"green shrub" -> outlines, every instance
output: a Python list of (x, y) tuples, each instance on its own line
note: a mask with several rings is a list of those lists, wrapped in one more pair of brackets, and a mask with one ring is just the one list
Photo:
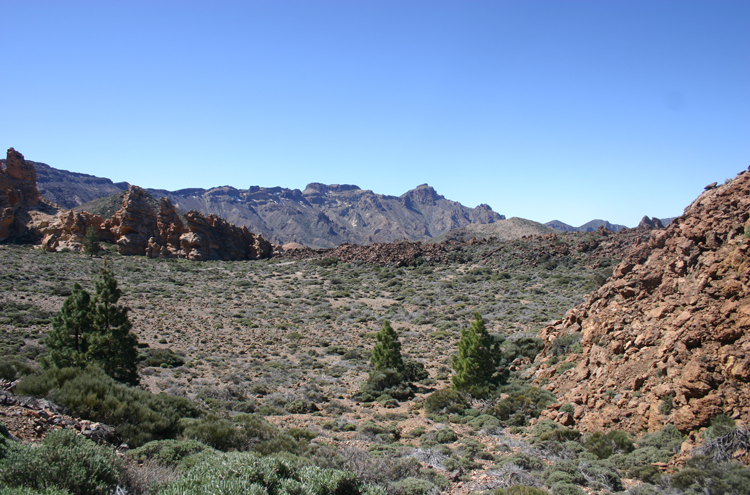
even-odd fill
[(522, 452), (518, 452), (502, 458), (498, 463), (497, 466), (503, 466), (509, 464), (515, 465), (527, 471), (539, 471), (543, 469), (545, 465), (542, 461), (536, 458)]
[(55, 402), (69, 409), (73, 415), (86, 419), (105, 423), (115, 427), (118, 435), (132, 447), (137, 447), (155, 439), (174, 438), (179, 432), (178, 423), (181, 418), (198, 416), (198, 411), (194, 404), (186, 399), (163, 394), (155, 395), (141, 389), (127, 386), (114, 380), (97, 368), (83, 370), (76, 368), (49, 369), (40, 375), (30, 375), (22, 380), (16, 388), (19, 394), (43, 397), (50, 393)]
[(657, 432), (645, 435), (637, 442), (639, 447), (646, 447), (651, 446), (674, 453), (679, 453), (683, 441), (683, 437), (673, 424), (669, 424)]
[(669, 485), (690, 494), (730, 495), (750, 495), (750, 468), (736, 462), (717, 463), (704, 456), (696, 456), (687, 461), (683, 469), (669, 478)]
[(705, 431), (703, 436), (706, 441), (714, 440), (725, 435), (735, 428), (736, 426), (735, 420), (723, 414), (721, 414), (712, 418), (709, 426)]
[[(521, 386), (507, 387), (507, 392), (510, 396), (501, 400), (488, 410), (487, 413), (498, 418), (501, 422), (507, 426), (522, 426), (527, 424), (529, 419), (538, 417), (542, 409), (555, 400), (554, 396), (549, 392), (535, 387)], [(501, 387), (500, 392), (504, 391), (505, 387)]]
[(489, 430), (497, 427), (501, 424), (496, 417), (486, 414), (482, 414), (471, 420), (467, 423), (473, 428), (478, 431), (481, 430)]
[(116, 455), (108, 447), (100, 446), (70, 430), (52, 430), (39, 447), (17, 444), (6, 446), (5, 456), (0, 462), (0, 482), (8, 486), (25, 487), (38, 490), (48, 487), (55, 487), (76, 494), (107, 495), (114, 488), (119, 478)]
[(448, 389), (443, 389), (432, 393), (425, 401), (425, 410), (429, 415), (442, 414), (462, 414), (468, 405), (465, 397), (460, 393), (454, 390)]
[(5, 488), (0, 488), (0, 495), (71, 495), (68, 491), (55, 488), (48, 488), (34, 489), (26, 487), (7, 487)]
[(586, 495), (584, 491), (574, 484), (562, 482), (555, 484), (551, 486), (551, 491), (553, 495)]
[(147, 349), (138, 356), (147, 366), (158, 367), (166, 367), (170, 368), (184, 365), (185, 363), (184, 358), (169, 349)]
[(169, 466), (178, 465), (184, 458), (210, 449), (209, 445), (193, 440), (178, 440), (170, 439), (164, 440), (152, 441), (140, 447), (128, 451), (127, 456), (137, 462), (142, 463), (147, 460), (153, 460), (163, 465)]
[(442, 444), (454, 442), (458, 440), (458, 436), (452, 429), (448, 428), (441, 428), (435, 432), (435, 438), (437, 442)]
[(391, 485), (392, 489), (399, 495), (431, 495), (437, 492), (438, 488), (432, 482), (422, 479), (410, 477), (394, 483)]
[(491, 495), (549, 495), (548, 491), (543, 489), (530, 486), (522, 485), (515, 485), (507, 488), (498, 488), (491, 492), (490, 491)]
[(429, 377), (429, 374), (426, 370), (424, 364), (414, 359), (404, 359), (404, 367), (403, 376), (405, 380), (413, 382), (417, 382), (425, 379)]
[(600, 459), (605, 459), (616, 453), (629, 453), (634, 450), (633, 439), (626, 433), (619, 430), (613, 430), (606, 434), (600, 432), (596, 432), (586, 437), (584, 444), (587, 450), (595, 455)]
[(190, 493), (211, 493), (215, 495), (234, 495), (240, 493), (248, 495), (285, 494), (312, 495), (385, 495), (384, 489), (362, 485), (353, 473), (332, 469), (324, 469), (309, 466), (299, 467), (285, 459), (272, 457), (260, 458), (251, 453), (229, 453), (225, 454), (203, 453), (197, 455), (198, 459), (193, 467), (187, 470), (181, 478), (159, 491), (157, 495), (184, 495)]

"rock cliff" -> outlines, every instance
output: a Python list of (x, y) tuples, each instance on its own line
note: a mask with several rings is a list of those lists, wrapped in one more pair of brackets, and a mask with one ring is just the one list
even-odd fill
[(108, 219), (82, 211), (61, 211), (55, 221), (35, 226), (42, 238), (42, 247), (50, 252), (66, 248), (77, 250), (81, 248), (84, 234), (92, 226), (101, 240), (115, 243), (120, 254), (167, 258), (186, 258), (194, 260), (242, 260), (268, 258), (272, 253), (272, 245), (260, 236), (249, 232), (246, 227), (238, 227), (215, 215), (204, 216), (199, 212), (191, 211), (186, 214), (187, 224), (183, 223), (173, 204), (166, 197), (160, 200), (159, 211), (155, 212), (149, 203), (148, 193), (140, 187), (131, 185), (123, 197), (121, 207)]
[[(664, 229), (651, 229), (648, 241), (636, 243), (627, 256), (614, 270), (612, 277), (585, 303), (569, 311), (566, 316), (540, 332), (547, 346), (529, 373), (562, 400), (545, 412), (543, 416), (585, 431), (620, 429), (636, 432), (644, 430), (653, 431), (672, 421), (680, 431), (689, 432), (708, 424), (713, 416), (722, 413), (746, 423), (750, 420), (750, 244), (750, 173), (744, 172), (719, 187), (712, 185)], [(558, 362), (556, 354), (563, 356), (578, 340), (582, 351)], [(575, 407), (573, 413), (558, 411), (560, 405), (569, 402)], [(655, 221), (642, 222), (639, 230), (654, 227)]]
[(0, 242), (16, 239), (23, 240), (29, 235), (26, 226), (31, 220), (31, 212), (36, 209), (45, 211), (49, 209), (49, 205), (42, 201), (42, 197), (36, 187), (37, 176), (35, 167), (24, 159), (22, 154), (11, 148), (7, 151), (7, 157), (0, 169)]

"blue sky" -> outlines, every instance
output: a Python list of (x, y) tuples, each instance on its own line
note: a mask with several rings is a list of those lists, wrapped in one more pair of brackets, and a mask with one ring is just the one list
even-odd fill
[(28, 158), (57, 167), (155, 188), (280, 186), (303, 189), (308, 182), (356, 184), (379, 193), (399, 195), (421, 183), (430, 183), (440, 194), (469, 206), (487, 202), (499, 213), (545, 222), (555, 218), (576, 226), (597, 217), (634, 227), (642, 216), (676, 216), (711, 182), (731, 178), (750, 164), (750, 1), (412, 1), (408, 0), (286, 1), (71, 1), (1, 0), (0, 55), (4, 64), (0, 79), (0, 146), (16, 148)]

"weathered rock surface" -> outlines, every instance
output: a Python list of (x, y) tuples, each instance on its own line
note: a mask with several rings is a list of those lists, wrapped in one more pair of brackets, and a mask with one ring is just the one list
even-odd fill
[(99, 216), (85, 212), (61, 211), (54, 221), (39, 222), (34, 226), (42, 237), (42, 247), (49, 251), (65, 249), (81, 250), (83, 238), (88, 228), (93, 227), (101, 240), (116, 243), (119, 254), (127, 255), (143, 255), (155, 258), (186, 258), (194, 260), (242, 260), (268, 258), (272, 253), (272, 245), (260, 236), (249, 232), (246, 227), (238, 227), (214, 215), (204, 216), (199, 212), (191, 211), (186, 214), (187, 226), (183, 223), (174, 206), (168, 198), (161, 198), (158, 213), (149, 205), (146, 191), (137, 186), (129, 186), (127, 193), (123, 196), (121, 208), (109, 219), (104, 220)]
[[(723, 185), (707, 189), (676, 219), (665, 228), (649, 230), (648, 241), (634, 243), (628, 255), (615, 269), (612, 277), (585, 303), (569, 311), (564, 319), (544, 329), (540, 335), (548, 344), (531, 371), (538, 382), (549, 381), (545, 387), (557, 394), (561, 401), (574, 403), (576, 413), (572, 416), (578, 429), (589, 431), (617, 428), (635, 432), (645, 430), (653, 431), (672, 421), (684, 433), (707, 425), (711, 417), (723, 413), (744, 422), (750, 421), (750, 263), (748, 257), (750, 226), (750, 173), (743, 172)], [(569, 334), (580, 338), (582, 352), (552, 366), (546, 360), (554, 354), (555, 341)], [(543, 417), (559, 420), (556, 409), (549, 409)]]
[(7, 157), (0, 168), (0, 241), (16, 240), (23, 241), (31, 235), (26, 225), (31, 221), (31, 211), (38, 210), (49, 213), (51, 206), (43, 201), (36, 187), (36, 171), (33, 165), (25, 160), (22, 154), (11, 148), (7, 151)]

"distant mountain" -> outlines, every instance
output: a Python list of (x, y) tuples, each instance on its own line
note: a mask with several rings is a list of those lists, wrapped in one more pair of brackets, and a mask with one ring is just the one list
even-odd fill
[(95, 199), (126, 191), (129, 184), (125, 182), (115, 183), (108, 179), (85, 174), (56, 169), (46, 164), (26, 160), (35, 166), (37, 173), (37, 188), (44, 198), (67, 209), (72, 209), (82, 204), (87, 203)]
[[(427, 240), (453, 229), (472, 224), (489, 224), (506, 218), (484, 204), (471, 208), (446, 199), (425, 183), (399, 196), (381, 195), (354, 185), (326, 185), (312, 182), (304, 190), (270, 187), (252, 186), (248, 189), (238, 189), (228, 186), (205, 189), (196, 188), (174, 191), (146, 189), (155, 198), (168, 197), (180, 211), (196, 210), (204, 214), (216, 214), (236, 225), (243, 226), (275, 243), (297, 242), (315, 248), (334, 247), (344, 243), (365, 244), (403, 239), (416, 240)], [(74, 208), (99, 198), (120, 194), (127, 189), (128, 183), (114, 183), (109, 179), (55, 169), (45, 164), (34, 163), (37, 169), (39, 190), (45, 198), (67, 208)], [(97, 203), (94, 208), (108, 212), (117, 206), (117, 198)]]
[(623, 229), (628, 228), (624, 225), (612, 224), (606, 220), (595, 219), (584, 224), (579, 227), (574, 227), (558, 220), (554, 220), (543, 224), (558, 231), (569, 232), (590, 232), (598, 230), (602, 226), (614, 232), (618, 232)]
[(555, 233), (556, 230), (540, 223), (525, 219), (514, 217), (506, 220), (502, 220), (489, 224), (471, 224), (466, 226), (451, 230), (436, 237), (429, 241), (434, 243), (453, 240), (456, 241), (467, 241), (473, 237), (479, 240), (494, 237), (500, 240), (511, 240), (521, 238), (522, 236), (541, 235)]

